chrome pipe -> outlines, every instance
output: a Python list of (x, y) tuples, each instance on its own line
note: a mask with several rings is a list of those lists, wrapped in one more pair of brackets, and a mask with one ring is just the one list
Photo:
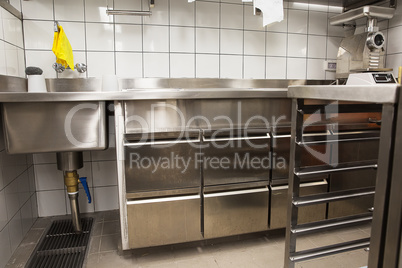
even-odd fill
[(83, 167), (83, 152), (58, 152), (57, 155), (57, 168), (62, 171), (72, 171), (77, 170)]
[(70, 201), (71, 213), (72, 217), (72, 221), (75, 233), (80, 234), (82, 231), (81, 221), (79, 208), (78, 199), (78, 192), (74, 193), (68, 193), (68, 194)]
[(152, 12), (150, 11), (143, 11), (125, 10), (111, 10), (107, 9), (106, 12), (107, 15), (126, 15), (143, 16), (148, 16), (152, 15)]

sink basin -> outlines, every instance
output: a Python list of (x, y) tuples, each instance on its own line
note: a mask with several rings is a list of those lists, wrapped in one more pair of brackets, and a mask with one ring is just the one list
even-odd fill
[(94, 101), (82, 102), (69, 102), (48, 102), (4, 103), (2, 108), (4, 125), (5, 140), (7, 152), (12, 153), (33, 153), (56, 152), (64, 152), (94, 150), (102, 150), (108, 148), (107, 140), (105, 102)]

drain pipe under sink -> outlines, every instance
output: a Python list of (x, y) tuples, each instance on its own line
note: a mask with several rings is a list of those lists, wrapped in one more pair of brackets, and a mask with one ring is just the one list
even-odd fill
[(77, 170), (83, 167), (83, 152), (57, 152), (57, 168), (63, 172), (64, 176), (64, 181), (67, 188), (67, 191), (70, 202), (72, 220), (74, 231), (78, 234), (82, 232), (82, 228), (81, 223), (79, 206), (78, 199), (79, 188), (78, 184), (81, 182), (83, 186), (88, 197), (89, 203), (91, 203), (91, 198), (88, 186), (85, 177), (79, 178)]

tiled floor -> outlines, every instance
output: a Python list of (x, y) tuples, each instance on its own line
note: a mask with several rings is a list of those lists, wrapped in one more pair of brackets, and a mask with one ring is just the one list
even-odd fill
[[(198, 267), (206, 268), (210, 267), (225, 268), (248, 267), (282, 268), (284, 256), (284, 231), (280, 230), (257, 234), (185, 244), (127, 251), (122, 252), (118, 249), (119, 239), (119, 230), (118, 211), (108, 211), (83, 215), (94, 217), (95, 221), (88, 254), (85, 263), (86, 267), (105, 268), (145, 267), (164, 268), (176, 267), (185, 268)], [(355, 239), (367, 237), (370, 233), (370, 226), (362, 226), (301, 237), (297, 246), (299, 250)], [(363, 267), (367, 265), (368, 254), (364, 249), (299, 263), (295, 267), (302, 268), (323, 268), (342, 267), (346, 268)], [(41, 236), (44, 232), (46, 227), (50, 225), (51, 220), (65, 218), (67, 217), (57, 217), (39, 218), (8, 263), (7, 267), (23, 267)]]

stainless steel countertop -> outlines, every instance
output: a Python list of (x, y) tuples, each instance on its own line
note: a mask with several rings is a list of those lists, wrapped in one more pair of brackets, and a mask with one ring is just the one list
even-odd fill
[(396, 103), (400, 85), (396, 84), (376, 84), (378, 85), (356, 86), (341, 85), (321, 86), (290, 86), (288, 90), (288, 98), (299, 98), (312, 99), (327, 100), (350, 101), (377, 103)]
[(144, 100), (167, 99), (202, 99), (233, 98), (287, 98), (287, 88), (255, 88), (251, 89), (245, 88), (202, 88), (180, 89), (168, 88), (170, 89), (137, 89), (129, 91), (103, 92), (96, 91), (88, 92), (48, 92), (40, 93), (34, 92), (30, 93), (26, 92), (0, 92), (0, 102), (44, 102), (85, 101), (103, 101), (126, 100)]

